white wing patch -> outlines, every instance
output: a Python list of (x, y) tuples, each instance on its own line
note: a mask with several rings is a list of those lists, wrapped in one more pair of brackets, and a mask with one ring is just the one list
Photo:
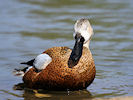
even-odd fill
[(39, 55), (35, 58), (34, 65), (38, 70), (41, 70), (46, 68), (48, 64), (52, 61), (52, 58), (47, 54), (41, 54)]
[(25, 74), (27, 72), (32, 68), (33, 68), (33, 66), (29, 66), (26, 70)]

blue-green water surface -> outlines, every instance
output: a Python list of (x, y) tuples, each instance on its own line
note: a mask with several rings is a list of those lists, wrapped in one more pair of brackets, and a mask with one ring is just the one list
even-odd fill
[(70, 99), (81, 100), (86, 99), (88, 100), (92, 97), (96, 98), (103, 97), (128, 96), (133, 96), (133, 1), (131, 0), (1, 0), (0, 7), (0, 100), (35, 100), (40, 99), (36, 96), (34, 91), (30, 90), (13, 90), (14, 85), (22, 82), (22, 78), (13, 76), (12, 72), (14, 68), (22, 68), (25, 66), (19, 65), (20, 62), (29, 60), (33, 58), (38, 54), (51, 47), (56, 46), (67, 46), (72, 48), (74, 44), (74, 41), (72, 37), (73, 31), (73, 26), (76, 20), (84, 17), (89, 19), (93, 27), (95, 35), (93, 37), (90, 46), (95, 62), (97, 72), (96, 77), (93, 83), (87, 89), (87, 91), (69, 91), (71, 92), (64, 91), (60, 92), (54, 91), (46, 91), (42, 94), (47, 94), (51, 96), (49, 97), (45, 96), (41, 99), (46, 99), (53, 100), (57, 99), (66, 100)]

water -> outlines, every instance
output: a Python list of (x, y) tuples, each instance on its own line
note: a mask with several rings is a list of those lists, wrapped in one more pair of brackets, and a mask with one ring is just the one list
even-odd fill
[(133, 66), (132, 68), (133, 62), (133, 27), (133, 0), (88, 0), (90, 1), (84, 0), (1, 0), (0, 7), (0, 70), (0, 99), (3, 100), (7, 99), (18, 100), (24, 99), (26, 100), (35, 99), (39, 99), (36, 93), (32, 90), (14, 90), (13, 88), (15, 84), (23, 82), (21, 78), (13, 76), (12, 72), (14, 68), (23, 67), (22, 65), (19, 65), (19, 62), (26, 61), (33, 58), (35, 56), (48, 48), (55, 46), (64, 46), (73, 47), (74, 43), (72, 36), (73, 30), (73, 26), (76, 20), (84, 17), (89, 19), (94, 29), (95, 34), (92, 39), (90, 47), (95, 61), (97, 73), (96, 77), (92, 85), (87, 88), (87, 91), (73, 91), (69, 93), (66, 91), (62, 92), (52, 91), (46, 91), (42, 94), (47, 94), (51, 97), (44, 96), (43, 99), (88, 99), (92, 97), (97, 98), (102, 97), (133, 96)]

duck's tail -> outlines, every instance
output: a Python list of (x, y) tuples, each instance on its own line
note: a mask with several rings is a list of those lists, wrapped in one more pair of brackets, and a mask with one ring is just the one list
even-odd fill
[(31, 65), (30, 67), (26, 67), (23, 69), (14, 69), (13, 73), (15, 76), (19, 76), (23, 77), (26, 72), (31, 68), (33, 67)]
[(24, 64), (29, 66), (33, 66), (34, 60), (36, 59), (33, 59), (27, 62), (22, 62), (19, 64)]

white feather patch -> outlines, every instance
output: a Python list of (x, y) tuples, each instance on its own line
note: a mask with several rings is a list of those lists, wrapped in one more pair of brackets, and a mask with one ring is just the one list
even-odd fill
[(33, 68), (33, 66), (29, 66), (26, 70), (25, 74), (27, 72), (32, 68)]
[(90, 24), (88, 20), (86, 19), (80, 19), (79, 21), (78, 19), (74, 26), (75, 33), (73, 35), (75, 38), (76, 33), (80, 33), (82, 36), (82, 38), (83, 36), (85, 40), (84, 43), (85, 43), (90, 40), (90, 39), (93, 34), (93, 29)]
[(34, 65), (38, 70), (41, 70), (46, 68), (48, 64), (52, 61), (52, 58), (47, 54), (41, 54), (39, 55), (35, 58)]

